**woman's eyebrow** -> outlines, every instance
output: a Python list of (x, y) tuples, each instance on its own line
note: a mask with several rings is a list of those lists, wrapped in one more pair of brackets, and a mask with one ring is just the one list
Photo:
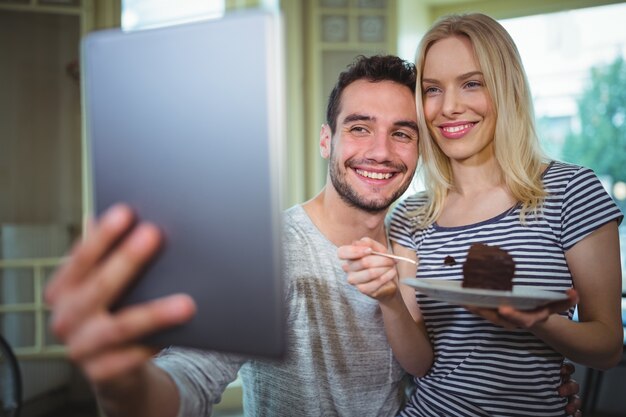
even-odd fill
[[(482, 77), (485, 75), (481, 72), (483, 71), (475, 70), (460, 75), (455, 78), (458, 80), (462, 80), (476, 76), (480, 76)], [(430, 78), (422, 78), (422, 83), (438, 84), (440, 81), (436, 79)]]

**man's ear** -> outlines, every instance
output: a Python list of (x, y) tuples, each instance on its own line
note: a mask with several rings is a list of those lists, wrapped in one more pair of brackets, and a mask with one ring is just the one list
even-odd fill
[(332, 133), (329, 124), (323, 124), (320, 131), (320, 154), (324, 159), (328, 159), (330, 156)]

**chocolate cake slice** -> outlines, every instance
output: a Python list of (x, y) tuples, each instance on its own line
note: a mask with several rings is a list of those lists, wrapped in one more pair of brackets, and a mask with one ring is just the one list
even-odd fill
[(504, 250), (496, 246), (491, 246), (479, 243), (475, 243), (470, 246), (467, 258), (463, 266), (463, 272), (464, 278), (461, 286), (468, 288), (477, 288), (508, 291), (512, 290), (512, 281), (515, 270), (515, 263), (511, 255)]

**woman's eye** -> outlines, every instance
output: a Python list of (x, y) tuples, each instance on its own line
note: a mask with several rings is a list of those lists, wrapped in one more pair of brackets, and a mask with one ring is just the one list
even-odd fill
[(466, 83), (466, 87), (471, 88), (477, 88), (482, 87), (482, 83), (478, 81), (470, 81)]
[(424, 94), (428, 95), (432, 95), (437, 93), (439, 90), (438, 88), (431, 86), (427, 86), (429, 87), (424, 87), (423, 92), (424, 90)]

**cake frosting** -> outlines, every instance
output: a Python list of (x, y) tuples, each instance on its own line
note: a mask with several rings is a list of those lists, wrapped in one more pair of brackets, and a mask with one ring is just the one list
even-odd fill
[(512, 290), (512, 281), (515, 270), (515, 263), (511, 255), (506, 251), (497, 246), (491, 246), (480, 243), (475, 243), (470, 246), (466, 260), (463, 266), (463, 279), (462, 286), (468, 288), (477, 288), (508, 291)]

